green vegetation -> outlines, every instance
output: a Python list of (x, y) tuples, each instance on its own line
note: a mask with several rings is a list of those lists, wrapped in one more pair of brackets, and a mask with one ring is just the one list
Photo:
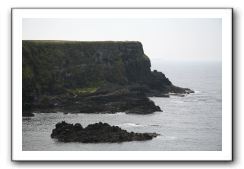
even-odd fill
[(82, 95), (95, 93), (97, 91), (98, 87), (88, 87), (86, 88), (79, 88), (71, 89), (67, 89), (68, 92), (73, 94), (74, 95)]

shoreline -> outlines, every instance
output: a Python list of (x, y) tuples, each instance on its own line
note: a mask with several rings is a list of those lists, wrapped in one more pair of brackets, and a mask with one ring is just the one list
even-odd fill
[[(144, 108), (138, 109), (142, 112), (135, 111), (135, 112), (124, 109), (124, 111), (119, 109), (116, 111), (117, 110), (109, 111), (111, 110), (103, 111), (97, 111), (89, 112), (81, 111), (81, 109), (77, 108), (70, 108), (70, 106), (65, 107), (43, 108), (38, 108), (31, 111), (29, 111), (23, 112), (23, 117), (33, 117), (34, 115), (34, 113), (56, 113), (60, 112), (64, 114), (77, 114), (81, 113), (88, 114), (115, 114), (119, 112), (123, 112), (126, 114), (135, 114), (142, 115), (151, 114), (155, 112), (161, 112), (164, 110), (161, 110), (159, 106), (156, 105), (154, 101), (150, 99), (151, 97), (162, 98), (170, 98), (170, 96), (183, 97), (191, 93), (183, 93), (185, 94), (179, 93), (167, 93), (169, 94), (164, 94), (160, 96), (154, 96), (148, 97), (144, 96), (141, 98), (139, 97), (141, 99), (145, 99), (146, 97), (146, 102), (144, 103), (150, 103), (152, 104), (150, 109), (149, 112), (145, 113), (144, 114), (145, 110)], [(106, 103), (106, 104), (110, 104), (115, 101), (111, 100)], [(138, 107), (141, 106), (141, 102), (138, 106), (137, 104)], [(137, 97), (133, 97), (133, 99), (136, 99)], [(111, 109), (110, 106), (109, 109)], [(93, 105), (95, 104), (94, 102)], [(117, 95), (116, 97), (118, 97)]]

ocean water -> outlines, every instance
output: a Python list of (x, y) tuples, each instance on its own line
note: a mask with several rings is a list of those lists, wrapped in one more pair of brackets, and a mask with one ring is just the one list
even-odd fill
[[(168, 98), (153, 97), (149, 99), (154, 101), (156, 105), (160, 106), (163, 112), (157, 112), (147, 115), (142, 115), (126, 114), (122, 112), (115, 114), (76, 114), (50, 113), (41, 113), (29, 118), (23, 117), (22, 140), (22, 149), (25, 151), (102, 151), (128, 151), (126, 150), (144, 151), (221, 151), (222, 147), (222, 77), (222, 72), (221, 63), (217, 62), (176, 62), (166, 63), (159, 60), (154, 60), (152, 69), (156, 69), (163, 72), (172, 82), (172, 83), (181, 87), (188, 87), (196, 92), (185, 96), (186, 97), (172, 96)], [(98, 143), (94, 144), (84, 143), (60, 143), (50, 137), (51, 132), (57, 122), (64, 121), (71, 123), (81, 123), (83, 126), (100, 121), (119, 126), (129, 131), (140, 132), (156, 132), (161, 135), (149, 141), (138, 141), (118, 143)]]

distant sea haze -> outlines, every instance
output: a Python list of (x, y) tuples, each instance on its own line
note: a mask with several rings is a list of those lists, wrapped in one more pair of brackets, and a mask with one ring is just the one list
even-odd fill
[[(164, 73), (170, 80), (174, 84), (181, 87), (188, 87), (196, 92), (185, 96), (186, 97), (172, 96), (168, 98), (153, 97), (151, 98), (164, 112), (156, 112), (152, 114), (144, 115), (125, 114), (123, 111), (116, 114), (77, 114), (51, 113), (39, 113), (34, 115), (31, 119), (27, 117), (23, 117), (23, 151), (55, 151), (59, 150), (68, 151), (127, 151), (133, 150), (158, 151), (222, 151), (222, 73), (221, 62), (166, 62), (159, 60), (155, 60), (151, 59), (152, 69), (156, 69)], [(118, 126), (129, 131), (140, 132), (155, 132), (161, 135), (149, 141), (138, 141), (118, 143), (88, 144), (90, 143), (61, 143), (57, 142), (50, 137), (51, 132), (57, 122), (63, 121), (71, 123), (80, 123), (84, 126), (93, 123), (101, 121)]]

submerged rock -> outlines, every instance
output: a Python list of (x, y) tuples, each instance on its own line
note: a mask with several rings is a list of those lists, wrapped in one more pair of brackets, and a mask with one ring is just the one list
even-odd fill
[(56, 128), (52, 130), (51, 138), (52, 138), (56, 139), (61, 142), (71, 142), (92, 143), (112, 143), (130, 141), (139, 141), (150, 140), (159, 135), (160, 134), (154, 133), (139, 133), (129, 132), (120, 128), (120, 127), (116, 126), (112, 126), (106, 123), (102, 123), (102, 122), (91, 124), (84, 128), (80, 125), (82, 124), (76, 123), (75, 125), (67, 123), (63, 121), (56, 124)]

